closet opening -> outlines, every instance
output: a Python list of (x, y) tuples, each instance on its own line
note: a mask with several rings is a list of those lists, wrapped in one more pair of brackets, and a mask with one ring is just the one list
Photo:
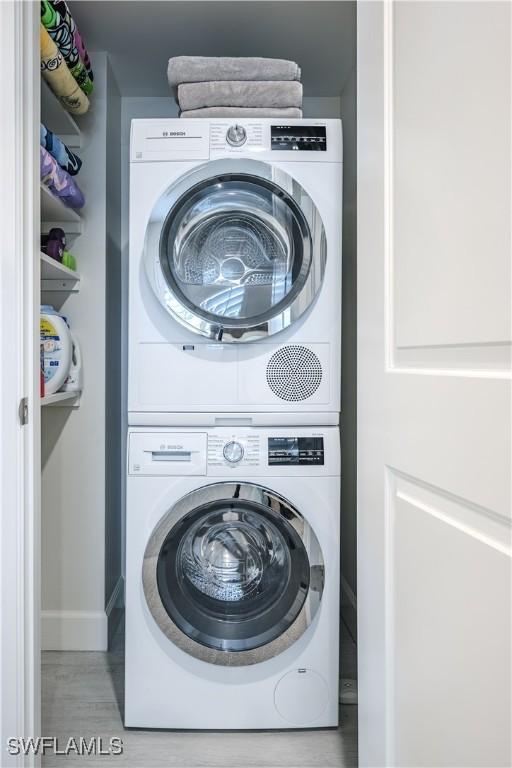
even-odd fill
[[(89, 55), (94, 78), (87, 112), (73, 115), (63, 107), (46, 81), (41, 79), (41, 120), (82, 162), (75, 179), (86, 201), (82, 207), (66, 207), (41, 184), (41, 236), (48, 235), (41, 257), (41, 303), (68, 321), (74, 378), (68, 387), (45, 393), (41, 402), (41, 546), (42, 732), (66, 740), (71, 736), (121, 738), (126, 765), (169, 765), (169, 755), (179, 755), (180, 766), (204, 763), (222, 741), (223, 765), (246, 764), (249, 749), (256, 767), (259, 753), (284, 766), (357, 765), (356, 502), (357, 95), (356, 66), (356, 2), (312, 0), (225, 2), (200, 0), (145, 2), (69, 0), (67, 5)], [(137, 237), (130, 209), (130, 175), (137, 159), (130, 154), (131, 121), (179, 119), (179, 107), (167, 81), (167, 60), (177, 56), (260, 57), (295, 62), (301, 69), (303, 120), (316, 129), (310, 134), (290, 134), (296, 118), (284, 119), (269, 148), (268, 167), (271, 153), (284, 157), (284, 145), (323, 139), (317, 128), (327, 121), (327, 142), (334, 142), (335, 122), (341, 120), (343, 162), (338, 174), (339, 205), (306, 174), (302, 192), (284, 174), (267, 181), (256, 190), (248, 172), (235, 177), (220, 169), (216, 219), (201, 229), (211, 195), (199, 185), (190, 198), (176, 195), (180, 215), (168, 221), (165, 266), (175, 283), (184, 280), (189, 323), (193, 301), (203, 301), (197, 327), (229, 317), (220, 335), (178, 341), (163, 330), (145, 346), (141, 362), (151, 370), (159, 347), (173, 345), (172, 362), (147, 380), (148, 413), (129, 425), (129, 335), (137, 324), (167, 321), (166, 309), (155, 301), (145, 320), (131, 310), (129, 281), (140, 281), (142, 295), (150, 295), (145, 266), (130, 271), (130, 246)], [(298, 637), (306, 644), (310, 626), (326, 608), (321, 601), (333, 583), (328, 564), (298, 505), (289, 503), (284, 487), (269, 488), (285, 462), (297, 465), (296, 483), (313, 463), (329, 472), (329, 451), (341, 440), (340, 495), (335, 497), (340, 524), (335, 544), (340, 563), (339, 604), (329, 606), (339, 627), (339, 727), (289, 731), (319, 714), (305, 712), (312, 701), (324, 701), (325, 675), (304, 668), (284, 672), (273, 699), (283, 725), (268, 732), (193, 733), (194, 725), (156, 733), (149, 722), (142, 731), (125, 727), (125, 587), (131, 556), (142, 559), (149, 575), (139, 588), (144, 613), (162, 618), (164, 600), (147, 601), (148, 590), (165, 595), (176, 621), (161, 620), (165, 629), (155, 641), (155, 665), (167, 663), (166, 639), (176, 634), (183, 664), (212, 683), (237, 672), (233, 652), (246, 652), (247, 681), (255, 687), (260, 679), (265, 643), (279, 643), (277, 625), (287, 632), (299, 616), (305, 620), (300, 632), (282, 642), (286, 653)], [(323, 311), (317, 297), (306, 306), (301, 295), (314, 259), (289, 267), (299, 247), (318, 249), (324, 236), (314, 214), (315, 205), (322, 217), (338, 221), (341, 232), (341, 331), (331, 329), (332, 317), (324, 312), (308, 338), (288, 343), (285, 362), (278, 348), (290, 318), (273, 327), (274, 315), (286, 316), (289, 292), (307, 318)], [(224, 496), (206, 496), (185, 511), (182, 523), (164, 515), (169, 489), (180, 489), (179, 499), (192, 492), (191, 477), (201, 478), (201, 450), (213, 466), (247, 461), (247, 476), (232, 485), (218, 472)], [(292, 420), (293, 407), (304, 395), (303, 384), (283, 380), (283, 366), (311, 365), (306, 395), (329, 403), (329, 387), (320, 382), (333, 358), (339, 369), (330, 375), (341, 380), (341, 409), (335, 442), (321, 430), (337, 429), (337, 418), (319, 426), (320, 405), (300, 425)], [(252, 413), (245, 407), (230, 411), (233, 394), (218, 385), (225, 373), (250, 356), (257, 347), (269, 354), (263, 378), (272, 392)], [(141, 517), (150, 517), (153, 494), (166, 530), (155, 525), (154, 551), (127, 549), (127, 490), (136, 474), (151, 476), (151, 492), (135, 491)], [(244, 286), (254, 282), (266, 302), (250, 329), (239, 306)], [(204, 242), (214, 243), (216, 232), (225, 258), (222, 263), (209, 254), (213, 288), (193, 272), (193, 256), (205, 272)], [(197, 417), (177, 418), (188, 389), (210, 399)], [(225, 224), (221, 215), (232, 196), (243, 195), (255, 210)], [(170, 195), (171, 183), (162, 173), (139, 193), (141, 210), (147, 199)], [(243, 574), (226, 553), (226, 513), (230, 521), (229, 534), (243, 553)], [(174, 420), (158, 422), (160, 397), (175, 392)], [(222, 652), (231, 653), (233, 669), (205, 661)], [(232, 633), (222, 634), (217, 608), (220, 599)], [(252, 468), (263, 455), (268, 464), (265, 484)], [(271, 267), (262, 263), (261, 242), (276, 253)], [(198, 157), (211, 136), (198, 126)], [(183, 691), (183, 708), (191, 719), (196, 705)], [(258, 374), (256, 361), (244, 386), (249, 394)], [(72, 254), (66, 262), (52, 257), (53, 246)], [(242, 730), (275, 728), (246, 721)], [(335, 352), (323, 338), (327, 332), (338, 340)], [(204, 573), (214, 574), (214, 587), (204, 587)], [(180, 593), (164, 592), (175, 576)], [(289, 155), (319, 155), (323, 152), (291, 150)], [(178, 238), (183, 246), (180, 259), (173, 255)], [(223, 154), (201, 160), (223, 164)], [(223, 442), (215, 443), (215, 428), (221, 429)], [(66, 242), (58, 244), (57, 230), (65, 232)], [(164, 303), (169, 300), (168, 284), (163, 284)], [(327, 261), (333, 258), (327, 233)], [(242, 623), (250, 612), (250, 632)], [(211, 730), (231, 730), (215, 723)], [(186, 369), (173, 362), (187, 359)]]

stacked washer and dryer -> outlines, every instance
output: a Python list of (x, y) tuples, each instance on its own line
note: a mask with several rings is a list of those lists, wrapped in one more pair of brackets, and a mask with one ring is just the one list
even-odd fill
[(243, 120), (239, 121), (154, 119), (131, 121), (128, 443), (126, 577), (126, 727), (193, 729), (249, 729), (326, 727), (338, 724), (340, 461), (339, 435), (341, 326), (342, 133), (340, 120)]

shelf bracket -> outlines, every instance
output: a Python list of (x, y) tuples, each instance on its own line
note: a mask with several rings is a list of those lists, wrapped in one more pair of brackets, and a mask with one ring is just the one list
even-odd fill
[(58, 279), (41, 279), (41, 290), (44, 292), (60, 292), (77, 293), (79, 290), (76, 280)]
[(59, 221), (57, 220), (51, 221), (41, 220), (41, 232), (46, 235), (53, 228), (62, 228), (66, 233), (66, 235), (80, 235), (82, 232), (82, 222), (72, 221)]

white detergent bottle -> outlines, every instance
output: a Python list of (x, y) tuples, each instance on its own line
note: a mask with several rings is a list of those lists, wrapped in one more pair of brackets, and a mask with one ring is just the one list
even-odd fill
[(64, 318), (50, 305), (42, 305), (40, 319), (40, 338), (43, 345), (44, 363), (45, 396), (56, 393), (65, 382), (70, 370), (72, 355), (72, 343), (70, 330)]
[(70, 392), (77, 392), (82, 390), (83, 386), (82, 357), (80, 347), (75, 335), (71, 331), (72, 351), (71, 363), (68, 375), (64, 384), (61, 389), (61, 391)]

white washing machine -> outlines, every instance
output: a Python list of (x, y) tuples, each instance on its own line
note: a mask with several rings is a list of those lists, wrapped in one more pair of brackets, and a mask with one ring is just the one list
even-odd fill
[(206, 120), (153, 119), (132, 121), (130, 162), (129, 423), (135, 425), (170, 425), (194, 423), (194, 414), (202, 414), (198, 423), (214, 425), (219, 413), (250, 414), (254, 423), (270, 423), (257, 414), (289, 414), (294, 423), (337, 424), (340, 405), (342, 206), (342, 136), (340, 120), (289, 120), (286, 125), (274, 120)]
[(340, 451), (337, 427), (232, 430), (228, 428), (181, 430), (130, 428), (128, 452), (125, 723), (126, 727), (193, 729), (257, 729), (337, 726), (338, 714)]

